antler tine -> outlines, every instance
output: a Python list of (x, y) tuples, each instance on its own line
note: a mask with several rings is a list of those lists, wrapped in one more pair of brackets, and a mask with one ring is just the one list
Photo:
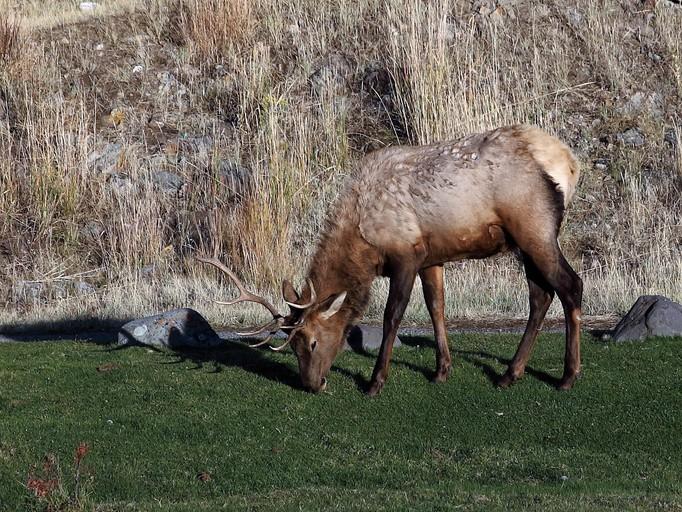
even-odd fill
[(300, 330), (302, 326), (298, 325), (293, 328), (293, 329), (288, 335), (286, 340), (283, 344), (276, 347), (269, 346), (271, 347), (269, 347), (272, 351), (278, 352), (282, 350), (287, 346), (288, 346), (292, 339), (295, 334)]
[(271, 340), (274, 335), (274, 333), (272, 333), (269, 335), (261, 341), (257, 343), (247, 345), (251, 348), (256, 348), (266, 344)]
[(289, 345), (290, 341), (289, 337), (282, 345), (275, 347), (270, 346), (269, 348), (273, 351), (278, 352), (282, 350), (287, 346)]
[(297, 309), (305, 309), (311, 306), (315, 303), (317, 299), (317, 295), (313, 284), (311, 280), (307, 279), (308, 285), (311, 291), (311, 297), (308, 303), (304, 304), (300, 304), (284, 301), (290, 306)]
[(240, 296), (232, 301), (222, 302), (217, 302), (220, 304), (230, 305), (245, 301), (258, 303), (268, 309), (275, 319), (280, 318), (281, 316), (277, 309), (268, 301), (265, 298), (248, 291), (243, 284), (235, 274), (218, 260), (214, 258), (195, 257), (199, 261), (214, 266), (223, 272), (227, 274), (234, 283), (240, 292)]
[(261, 327), (257, 329), (252, 331), (242, 332), (239, 331), (235, 333), (241, 336), (250, 336), (260, 334), (264, 332), (272, 332), (274, 328), (275, 333), (281, 328), (280, 324), (282, 319), (274, 319)]

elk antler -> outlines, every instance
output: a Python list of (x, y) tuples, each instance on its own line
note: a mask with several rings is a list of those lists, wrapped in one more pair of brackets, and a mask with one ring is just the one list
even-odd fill
[(283, 327), (284, 318), (272, 304), (263, 297), (248, 291), (236, 275), (218, 260), (214, 258), (209, 258), (197, 257), (198, 261), (214, 266), (229, 276), (241, 293), (238, 298), (228, 301), (214, 301), (218, 304), (225, 305), (231, 305), (243, 302), (253, 302), (263, 305), (272, 314), (273, 319), (264, 325), (254, 330), (245, 332), (236, 332), (241, 336), (249, 336), (269, 332), (269, 335), (264, 340), (249, 346), (256, 347), (267, 344), (277, 331)]
[(306, 279), (311, 292), (311, 297), (309, 301), (305, 304), (301, 304), (290, 302), (285, 300), (286, 304), (287, 304), (293, 308), (298, 309), (305, 309), (311, 306), (316, 302), (317, 298), (316, 292), (312, 282), (310, 279)]

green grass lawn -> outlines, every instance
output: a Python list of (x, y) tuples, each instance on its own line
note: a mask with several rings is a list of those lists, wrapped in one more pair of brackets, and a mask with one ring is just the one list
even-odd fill
[[(582, 379), (567, 393), (556, 392), (552, 384), (562, 369), (563, 335), (542, 335), (526, 377), (509, 390), (497, 390), (490, 381), (515, 351), (518, 335), (466, 335), (450, 337), (456, 365), (448, 383), (434, 386), (427, 380), (435, 365), (431, 338), (412, 338), (395, 351), (390, 378), (380, 397), (371, 400), (360, 392), (372, 370), (375, 355), (346, 353), (336, 361), (328, 392), (316, 397), (294, 388), (298, 375), (293, 354), (251, 350), (236, 343), (211, 356), (180, 355), (135, 348), (120, 350), (73, 342), (0, 344), (0, 510), (24, 510), (29, 504), (24, 484), (31, 466), (39, 465), (46, 453), (56, 453), (65, 472), (72, 463), (75, 446), (85, 440), (92, 448), (84, 460), (94, 478), (89, 499), (95, 510), (378, 510), (493, 510), (682, 509), (682, 339), (660, 339), (641, 343), (607, 344), (584, 338)], [(207, 482), (197, 477), (200, 473), (211, 475)]]

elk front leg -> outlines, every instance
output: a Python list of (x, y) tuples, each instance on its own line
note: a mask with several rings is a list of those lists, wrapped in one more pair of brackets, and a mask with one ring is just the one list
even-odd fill
[(391, 276), (387, 304), (384, 314), (383, 333), (382, 343), (373, 373), (368, 395), (373, 396), (377, 395), (383, 387), (388, 375), (389, 366), (394, 342), (400, 322), (408, 303), (416, 275), (416, 268), (407, 269), (400, 266)]
[(443, 269), (442, 265), (437, 265), (420, 270), (419, 274), (422, 282), (423, 291), (426, 305), (432, 321), (436, 345), (436, 373), (432, 380), (437, 383), (446, 381), (449, 375), (451, 368), (451, 357), (449, 351), (445, 326), (444, 305), (444, 296)]

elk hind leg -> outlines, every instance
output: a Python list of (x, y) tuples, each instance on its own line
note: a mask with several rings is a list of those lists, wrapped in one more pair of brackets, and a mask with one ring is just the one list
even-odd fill
[(506, 388), (522, 376), (536, 341), (547, 311), (554, 297), (554, 289), (549, 285), (530, 258), (526, 254), (522, 254), (523, 262), (529, 289), (529, 316), (525, 331), (515, 354), (506, 372), (497, 383), (499, 387)]
[(419, 274), (421, 278), (425, 302), (432, 321), (436, 346), (436, 373), (432, 379), (433, 382), (445, 382), (447, 379), (451, 370), (451, 357), (448, 346), (445, 324), (444, 305), (443, 265), (437, 265), (420, 270)]
[(564, 310), (564, 316), (566, 320), (566, 349), (564, 357), (564, 374), (558, 387), (563, 390), (570, 389), (580, 373), (580, 317), (582, 304), (583, 282), (567, 262), (562, 253), (557, 240), (558, 224), (555, 228), (543, 230), (537, 226), (533, 230), (530, 224), (517, 224), (515, 229), (511, 229), (511, 234), (516, 244), (531, 260), (544, 280), (549, 284), (559, 297)]

